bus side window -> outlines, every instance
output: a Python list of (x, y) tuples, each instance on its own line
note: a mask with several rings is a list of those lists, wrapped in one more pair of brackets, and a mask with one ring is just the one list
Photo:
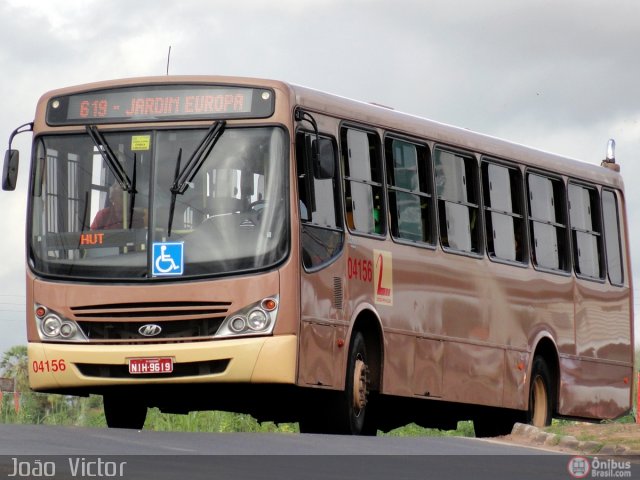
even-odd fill
[(347, 213), (347, 224), (350, 230), (367, 234), (385, 234), (385, 217), (383, 209), (382, 173), (378, 138), (376, 134), (350, 128), (343, 128), (341, 134), (342, 151), (345, 176), (345, 197)]
[(559, 179), (551, 178), (537, 174), (530, 173), (527, 178), (528, 190), (531, 251), (535, 265), (544, 268), (565, 271), (569, 270), (567, 237), (567, 228), (564, 193), (564, 185)]
[(615, 285), (622, 285), (624, 281), (622, 262), (622, 253), (620, 237), (619, 215), (616, 195), (613, 191), (602, 190), (602, 210), (604, 222), (604, 227), (608, 274), (610, 282)]
[(604, 265), (602, 251), (602, 237), (600, 221), (600, 212), (598, 194), (596, 188), (569, 183), (568, 191), (569, 197), (569, 213), (573, 246), (574, 267), (578, 275), (596, 279), (604, 279)]
[(491, 258), (520, 262), (525, 262), (524, 211), (522, 197), (522, 176), (519, 169), (490, 162), (482, 161), (482, 172), (485, 214), (485, 229), (487, 241), (488, 253)]
[[(315, 268), (335, 257), (341, 250), (343, 242), (342, 224), (340, 215), (337, 173), (338, 169), (334, 168), (334, 178), (318, 178), (314, 173), (314, 167), (312, 157), (313, 142), (316, 142), (316, 135), (306, 132), (299, 132), (296, 137), (296, 155), (299, 199), (298, 203), (302, 232), (302, 257), (303, 265), (308, 269)], [(334, 140), (324, 137), (320, 137), (324, 151), (333, 152), (334, 163), (337, 163)]]
[(480, 229), (478, 224), (479, 210), (477, 172), (477, 161), (472, 157), (437, 149), (435, 153), (435, 173), (440, 229), (440, 238), (443, 248), (466, 252), (480, 253)]
[(426, 146), (420, 145), (397, 139), (387, 138), (385, 142), (385, 147), (387, 167), (387, 182), (391, 219), (391, 233), (394, 238), (430, 244), (434, 244), (433, 234), (432, 193), (432, 188), (428, 179), (431, 178), (429, 170), (430, 165), (429, 152)]

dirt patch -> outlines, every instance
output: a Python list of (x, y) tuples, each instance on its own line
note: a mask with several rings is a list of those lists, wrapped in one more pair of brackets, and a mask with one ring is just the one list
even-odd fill
[[(640, 425), (632, 423), (620, 423), (598, 424), (573, 422), (555, 424), (543, 430), (537, 430), (527, 433), (521, 432), (506, 436), (505, 440), (519, 444), (534, 445), (542, 448), (563, 451), (580, 451), (587, 447), (590, 453), (597, 453), (601, 448), (611, 451), (611, 447), (623, 446), (627, 448), (630, 453), (640, 452)], [(574, 437), (578, 442), (565, 442), (569, 437)]]
[(581, 441), (591, 441), (601, 443), (604, 445), (623, 445), (629, 447), (631, 450), (640, 451), (640, 425), (628, 423), (624, 424), (617, 423), (607, 424), (600, 424), (578, 423), (577, 424), (561, 425), (549, 427), (545, 431), (559, 435), (572, 436)]

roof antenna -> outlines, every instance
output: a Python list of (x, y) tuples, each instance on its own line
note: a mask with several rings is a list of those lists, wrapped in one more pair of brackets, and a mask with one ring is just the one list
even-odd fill
[(167, 59), (166, 74), (168, 77), (169, 73), (170, 58), (171, 52), (171, 46), (169, 46), (168, 51)]

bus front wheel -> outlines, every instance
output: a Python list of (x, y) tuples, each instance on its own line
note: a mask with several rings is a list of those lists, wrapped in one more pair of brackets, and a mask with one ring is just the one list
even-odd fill
[(347, 370), (347, 376), (339, 410), (339, 423), (338, 433), (357, 435), (376, 435), (375, 414), (374, 409), (375, 397), (369, 389), (370, 383), (369, 358), (365, 338), (361, 332), (357, 332), (354, 336), (350, 345)]
[(135, 398), (126, 396), (121, 394), (104, 394), (103, 398), (104, 412), (107, 425), (110, 428), (121, 428), (142, 430), (145, 422), (147, 413), (147, 406)]

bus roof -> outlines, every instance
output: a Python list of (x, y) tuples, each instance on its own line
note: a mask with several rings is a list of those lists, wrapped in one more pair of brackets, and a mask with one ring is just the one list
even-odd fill
[(620, 174), (602, 166), (543, 151), (495, 137), (394, 110), (388, 107), (354, 100), (296, 85), (292, 85), (296, 98), (297, 104), (309, 110), (336, 116), (365, 125), (380, 127), (393, 132), (424, 139), (440, 144), (505, 160), (513, 160), (531, 167), (598, 183), (623, 189), (623, 182)]
[(50, 98), (75, 92), (86, 91), (123, 86), (170, 83), (240, 85), (272, 88), (288, 92), (292, 106), (300, 106), (310, 111), (325, 114), (366, 126), (376, 127), (400, 134), (505, 160), (512, 160), (531, 167), (623, 189), (623, 183), (621, 175), (607, 168), (536, 149), (466, 129), (449, 125), (375, 104), (351, 99), (306, 87), (277, 80), (245, 77), (193, 75), (195, 76), (168, 76), (136, 77), (98, 82), (64, 88), (48, 92), (40, 100), (40, 106)]

